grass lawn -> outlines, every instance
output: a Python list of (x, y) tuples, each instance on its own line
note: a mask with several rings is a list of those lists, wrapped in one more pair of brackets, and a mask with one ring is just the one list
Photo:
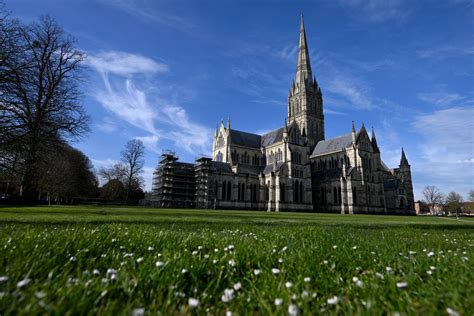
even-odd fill
[(452, 314), (471, 315), (474, 310), (474, 220), (465, 218), (411, 217), (313, 214), (303, 213), (275, 213), (240, 211), (169, 210), (113, 207), (0, 207), (0, 314), (154, 314), (199, 314), (222, 315), (274, 314), (278, 315), (311, 314)]

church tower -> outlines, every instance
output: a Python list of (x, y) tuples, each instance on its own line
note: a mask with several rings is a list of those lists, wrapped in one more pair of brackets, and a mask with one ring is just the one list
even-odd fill
[(288, 99), (288, 119), (290, 123), (294, 121), (296, 122), (303, 136), (307, 138), (308, 144), (312, 149), (316, 145), (319, 140), (324, 140), (324, 124), (323, 105), (321, 89), (312, 74), (310, 62), (309, 53), (304, 25), (303, 14), (301, 19), (297, 66), (296, 71), (296, 77), (291, 86)]
[(399, 168), (399, 173), (405, 186), (406, 191), (407, 201), (409, 209), (414, 209), (414, 202), (413, 185), (411, 173), (411, 167), (409, 164), (403, 149), (402, 147), (402, 151)]

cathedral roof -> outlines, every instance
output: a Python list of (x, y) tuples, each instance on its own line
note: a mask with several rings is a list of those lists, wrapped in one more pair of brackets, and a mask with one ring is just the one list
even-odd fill
[(265, 166), (262, 171), (263, 174), (268, 174), (272, 172), (278, 172), (280, 169), (284, 164), (284, 162), (280, 161), (274, 164), (270, 164)]
[(318, 142), (311, 155), (312, 156), (320, 155), (323, 154), (337, 151), (341, 151), (342, 149), (346, 148), (352, 144), (352, 134), (350, 133), (345, 135), (326, 140), (320, 141)]
[(250, 147), (259, 148), (260, 148), (261, 142), (261, 136), (259, 135), (231, 129), (230, 135), (231, 141), (232, 144)]
[(213, 167), (217, 169), (216, 170), (221, 172), (232, 173), (232, 168), (230, 164), (229, 163), (214, 161), (212, 161), (210, 162)]
[(283, 139), (284, 126), (281, 128), (280, 128), (265, 134), (261, 136), (261, 146), (265, 147), (280, 141)]
[(383, 170), (386, 171), (390, 172), (390, 168), (381, 160), (381, 165)]
[(283, 137), (284, 127), (277, 129), (262, 135), (259, 135), (232, 129), (230, 135), (232, 144), (244, 146), (249, 147), (258, 148), (268, 146), (280, 141), (282, 141)]

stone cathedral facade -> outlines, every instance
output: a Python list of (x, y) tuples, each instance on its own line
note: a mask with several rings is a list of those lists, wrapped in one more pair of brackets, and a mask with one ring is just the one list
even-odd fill
[[(303, 17), (301, 21), (296, 73), (288, 94), (288, 114), (281, 128), (262, 135), (232, 129), (230, 119), (226, 123), (222, 122), (215, 132), (211, 158), (200, 158), (193, 164), (186, 164), (194, 184), (192, 193), (188, 190), (186, 204), (175, 203), (182, 198), (179, 189), (172, 191), (180, 180), (170, 180), (167, 187), (158, 175), (154, 182), (162, 184), (154, 187), (154, 192), (171, 192), (168, 196), (157, 194), (158, 206), (179, 207), (183, 205), (200, 208), (235, 209), (252, 209), (270, 211), (316, 211), (348, 214), (357, 213), (391, 214), (398, 213), (411, 213), (414, 209), (414, 199), (410, 167), (403, 150), (399, 167), (390, 170), (381, 159), (374, 131), (369, 135), (363, 124), (357, 132), (352, 122), (352, 130), (348, 134), (330, 139), (325, 139), (323, 101), (322, 91), (312, 73)], [(173, 163), (177, 164), (175, 157), (164, 155), (156, 174), (172, 169)], [(166, 179), (174, 179), (170, 174)]]

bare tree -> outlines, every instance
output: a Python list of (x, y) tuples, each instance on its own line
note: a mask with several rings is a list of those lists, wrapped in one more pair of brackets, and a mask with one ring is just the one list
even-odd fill
[(143, 171), (144, 161), (144, 146), (141, 140), (134, 139), (127, 142), (125, 148), (121, 153), (121, 160), (125, 167), (125, 182), (124, 184), (126, 188), (126, 201), (127, 203), (130, 197), (130, 193), (135, 190), (140, 189), (143, 184), (143, 179), (141, 175)]
[(98, 172), (99, 177), (103, 180), (102, 181), (106, 183), (111, 181), (112, 180), (117, 180), (123, 183), (125, 183), (126, 179), (126, 167), (121, 163), (117, 163), (112, 166), (108, 168), (100, 168)]
[(474, 202), (474, 190), (470, 190), (469, 195), (469, 200), (470, 202)]
[[(88, 130), (88, 117), (81, 106), (78, 85), (80, 81), (80, 64), (84, 58), (84, 54), (74, 48), (74, 42), (52, 18), (45, 17), (30, 25), (23, 25), (19, 23), (10, 23), (11, 27), (8, 32), (1, 32), (7, 34), (0, 42), (2, 51), (0, 53), (2, 59), (0, 85), (0, 152), (2, 158), (9, 157), (12, 152), (19, 153), (22, 157), (21, 181), (23, 196), (27, 198), (34, 198), (37, 192), (38, 176), (38, 166), (42, 159), (40, 152), (49, 146), (53, 146), (57, 139), (77, 138), (85, 134)], [(8, 23), (2, 22), (2, 28)]]
[(439, 189), (435, 186), (426, 186), (422, 192), (426, 202), (430, 208), (430, 211), (434, 211), (434, 207), (443, 203), (444, 197), (444, 196)]

